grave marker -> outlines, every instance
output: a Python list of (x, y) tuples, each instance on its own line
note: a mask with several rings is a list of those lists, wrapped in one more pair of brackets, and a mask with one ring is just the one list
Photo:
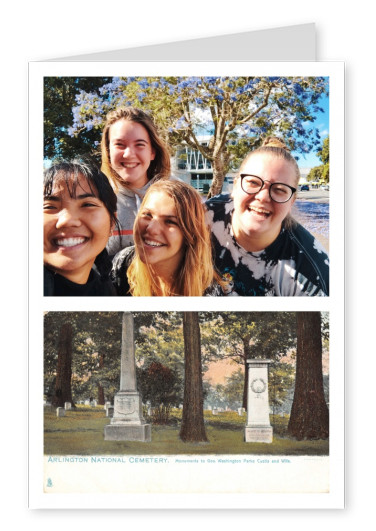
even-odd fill
[(248, 382), (247, 423), (245, 429), (245, 442), (257, 442), (272, 443), (273, 439), (273, 429), (270, 423), (269, 412), (268, 383), (268, 364), (273, 362), (270, 360), (261, 360), (253, 359), (247, 360), (248, 368)]
[(136, 368), (134, 352), (134, 328), (133, 317), (130, 312), (123, 312), (122, 331), (121, 362), (120, 387), (120, 391), (115, 395), (113, 417), (110, 424), (105, 426), (104, 433), (105, 440), (117, 440), (121, 441), (126, 440), (147, 442), (151, 441), (151, 425), (146, 423), (142, 415), (142, 400), (140, 394), (137, 390), (136, 379)]

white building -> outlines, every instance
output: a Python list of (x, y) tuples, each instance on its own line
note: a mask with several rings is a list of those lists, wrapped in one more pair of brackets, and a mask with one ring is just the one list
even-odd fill
[[(191, 185), (199, 191), (205, 193), (209, 191), (213, 176), (213, 171), (211, 162), (204, 157), (201, 152), (187, 145), (178, 148), (171, 160), (172, 172), (174, 176)], [(224, 193), (229, 193), (232, 189), (233, 179), (235, 174), (229, 172), (226, 176), (222, 191)], [(207, 146), (210, 140), (211, 136), (202, 136), (198, 138), (201, 145)]]

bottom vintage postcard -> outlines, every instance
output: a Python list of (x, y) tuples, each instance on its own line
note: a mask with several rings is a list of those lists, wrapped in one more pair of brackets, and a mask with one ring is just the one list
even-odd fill
[[(288, 508), (343, 508), (343, 398), (340, 392), (343, 360), (329, 361), (330, 314), (324, 312), (67, 312), (52, 311), (44, 313), (43, 414), (42, 460), (33, 455), (30, 461), (31, 477), (30, 501), (32, 507), (207, 508)], [(32, 439), (31, 448), (38, 444), (38, 437)]]

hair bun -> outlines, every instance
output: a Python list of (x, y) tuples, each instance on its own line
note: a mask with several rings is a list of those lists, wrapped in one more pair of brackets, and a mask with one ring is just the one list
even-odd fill
[(283, 149), (289, 152), (290, 151), (289, 149), (283, 141), (277, 137), (273, 136), (268, 136), (263, 140), (262, 147), (273, 147)]

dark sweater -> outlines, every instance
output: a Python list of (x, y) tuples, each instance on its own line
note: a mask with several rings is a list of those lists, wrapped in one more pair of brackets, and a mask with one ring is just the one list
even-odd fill
[(78, 284), (71, 281), (57, 273), (50, 270), (45, 265), (44, 270), (44, 296), (112, 296), (116, 295), (116, 290), (109, 278), (102, 279), (100, 275), (93, 269), (91, 271), (88, 280), (86, 284)]

